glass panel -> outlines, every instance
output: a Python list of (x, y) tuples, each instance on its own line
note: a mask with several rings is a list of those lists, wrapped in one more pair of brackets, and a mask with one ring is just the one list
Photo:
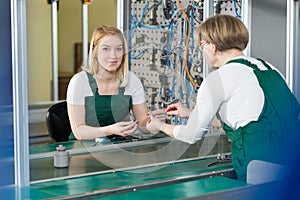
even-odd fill
[[(76, 176), (84, 176), (94, 173), (104, 173), (116, 170), (132, 170), (136, 173), (155, 170), (180, 162), (208, 158), (200, 167), (203, 171), (215, 169), (215, 165), (221, 164), (216, 155), (221, 152), (225, 157), (230, 154), (230, 143), (222, 130), (211, 129), (206, 138), (192, 145), (174, 140), (163, 134), (146, 139), (134, 138), (119, 141), (115, 140), (95, 145), (95, 141), (73, 141), (57, 143), (50, 139), (47, 130), (45, 121), (47, 109), (56, 102), (52, 102), (52, 83), (51, 6), (43, 1), (27, 0), (27, 14), (29, 83), (28, 84), (29, 97), (30, 139), (30, 174), (31, 182), (37, 182)], [(165, 106), (175, 99), (183, 100), (192, 108), (195, 104), (195, 91), (184, 76), (183, 53), (185, 48), (189, 48), (184, 42), (186, 24), (182, 23), (184, 16), (180, 15), (180, 23), (173, 24), (172, 29), (179, 29), (171, 34), (163, 29), (163, 21), (175, 14), (175, 6), (173, 2), (168, 6), (170, 13), (158, 14), (163, 13), (162, 4), (155, 1), (139, 2), (141, 5), (131, 8), (131, 18), (145, 19), (145, 24), (139, 26), (131, 24), (133, 32), (124, 33), (130, 40), (129, 52), (132, 57), (131, 70), (137, 74), (145, 85), (147, 102), (150, 109)], [(65, 0), (58, 2), (58, 56), (59, 100), (64, 100), (68, 83), (73, 74), (76, 73), (82, 61), (81, 52), (82, 23), (81, 18), (81, 1)], [(89, 37), (95, 27), (103, 24), (116, 25), (117, 1), (94, 1), (89, 6)], [(202, 57), (201, 53), (194, 48), (194, 41), (191, 37), (191, 48), (195, 49), (189, 55), (196, 70), (190, 71), (199, 85), (202, 79), (203, 62), (193, 62)], [(68, 154), (69, 168), (59, 169), (54, 167), (54, 154), (58, 145), (65, 145)], [(170, 81), (179, 83), (173, 89), (175, 95), (171, 99), (169, 85)], [(168, 119), (170, 123), (186, 123), (186, 119)], [(199, 24), (202, 17), (197, 15), (197, 20), (192, 23)], [(203, 11), (203, 7), (199, 4), (192, 5)], [(192, 6), (188, 3), (183, 1), (183, 7)], [(150, 14), (146, 16), (145, 9), (149, 7)], [(152, 30), (153, 26), (158, 26), (158, 22), (162, 26)], [(141, 44), (147, 47), (138, 48)], [(157, 19), (152, 17), (158, 13)], [(226, 158), (224, 163), (228, 165)], [(169, 47), (164, 46), (167, 42)], [(231, 168), (230, 164), (225, 167)]]
[[(54, 104), (53, 100), (52, 85), (52, 52), (51, 5), (46, 1), (26, 0), (27, 31), (28, 77), (29, 126), (30, 144), (49, 142), (53, 142), (49, 136), (45, 122), (46, 112), (49, 107)], [(70, 79), (80, 66), (82, 61), (81, 51), (82, 31), (82, 1), (66, 0), (58, 1), (58, 80), (59, 100), (65, 99), (67, 87)], [(98, 0), (91, 3), (88, 7), (89, 17), (88, 21), (89, 25), (89, 38), (94, 28), (101, 24), (109, 24), (116, 25), (117, 1), (100, 1)]]

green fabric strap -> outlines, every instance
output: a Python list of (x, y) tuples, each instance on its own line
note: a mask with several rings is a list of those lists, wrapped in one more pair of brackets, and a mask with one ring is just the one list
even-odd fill
[(92, 75), (92, 74), (89, 73), (85, 71), (88, 77), (90, 87), (94, 95), (97, 91), (98, 87), (96, 82)]

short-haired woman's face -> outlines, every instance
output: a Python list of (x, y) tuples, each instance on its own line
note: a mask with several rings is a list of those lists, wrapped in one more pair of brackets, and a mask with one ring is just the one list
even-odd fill
[(213, 48), (214, 48), (212, 43), (210, 43), (206, 40), (202, 40), (199, 42), (199, 46), (202, 50), (203, 56), (205, 59), (209, 67), (213, 67), (214, 65), (214, 59), (215, 61), (214, 57)]
[(124, 48), (122, 42), (122, 40), (116, 35), (107, 35), (102, 38), (99, 44), (98, 49), (97, 58), (98, 62), (103, 69), (107, 71), (112, 72), (117, 71), (117, 70), (120, 66), (122, 62), (124, 52)]

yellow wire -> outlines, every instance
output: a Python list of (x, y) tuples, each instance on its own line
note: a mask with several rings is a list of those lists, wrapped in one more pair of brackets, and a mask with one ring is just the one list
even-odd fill
[(187, 20), (188, 24), (188, 35), (186, 39), (186, 44), (185, 49), (186, 53), (185, 58), (186, 56), (185, 61), (185, 65), (187, 66), (185, 66), (188, 77), (188, 78), (192, 84), (193, 86), (198, 87), (200, 86), (196, 83), (194, 81), (189, 71), (188, 66), (188, 48), (190, 36), (190, 20), (183, 7), (181, 3), (180, 4), (180, 0), (177, 0), (177, 2), (179, 6)]

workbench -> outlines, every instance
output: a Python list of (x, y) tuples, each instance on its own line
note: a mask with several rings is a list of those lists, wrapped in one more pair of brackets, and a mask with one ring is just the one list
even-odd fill
[[(210, 134), (204, 139), (192, 145), (178, 141), (168, 137), (156, 137), (144, 140), (114, 142), (108, 141), (95, 145), (94, 141), (72, 141), (49, 144), (35, 145), (30, 147), (30, 177), (31, 183), (29, 188), (21, 188), (18, 193), (13, 192), (11, 193), (20, 195), (22, 199), (138, 199), (170, 199), (198, 197), (209, 194), (216, 194), (222, 191), (232, 190), (250, 186), (246, 183), (226, 177), (234, 170), (230, 158), (231, 146), (226, 134)], [(64, 145), (69, 152), (69, 166), (66, 168), (55, 168), (53, 164), (53, 154), (56, 148), (60, 144)], [(220, 159), (220, 155), (228, 159)]]

